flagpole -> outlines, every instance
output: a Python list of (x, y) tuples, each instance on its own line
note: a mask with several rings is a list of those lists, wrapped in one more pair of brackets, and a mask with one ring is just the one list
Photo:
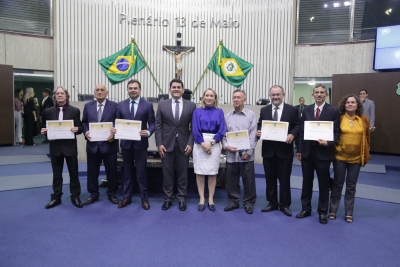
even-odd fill
[(154, 81), (155, 81), (158, 88), (162, 95), (163, 94), (164, 94), (163, 90), (161, 89), (159, 84), (151, 70), (147, 62), (141, 52), (134, 38), (133, 39), (132, 37), (131, 42), (136, 44), (137, 49), (144, 62), (152, 77)]
[(222, 46), (223, 42), (224, 41), (220, 40), (219, 44), (209, 63), (207, 65), (207, 66), (204, 71), (201, 77), (200, 78), (200, 79), (196, 85), (195, 89), (193, 90), (192, 94), (193, 96), (196, 91), (200, 83), (208, 69), (208, 66), (211, 61), (213, 60), (214, 56), (218, 51), (221, 44)]

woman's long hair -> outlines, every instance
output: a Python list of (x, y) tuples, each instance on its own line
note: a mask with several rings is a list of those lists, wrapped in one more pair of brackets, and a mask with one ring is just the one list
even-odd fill
[(34, 96), (34, 89), (32, 87), (28, 87), (27, 89), (26, 87), (26, 91), (24, 96), (23, 101), (25, 105), (27, 104), (28, 100)]
[(357, 105), (356, 114), (357, 116), (361, 116), (363, 113), (363, 106), (358, 96), (357, 96), (353, 94), (348, 94), (350, 95), (347, 95), (338, 103), (340, 115), (342, 115), (346, 113), (346, 111), (345, 106), (348, 99), (348, 98), (353, 97), (356, 99)]
[(204, 97), (207, 91), (209, 91), (209, 90), (213, 92), (215, 99), (214, 105), (217, 109), (219, 108), (218, 105), (218, 97), (215, 91), (216, 90), (211, 89), (213, 88), (209, 88), (207, 89), (203, 92), (203, 94), (201, 100), (201, 107), (204, 109), (206, 105), (205, 104), (204, 99), (205, 99)]

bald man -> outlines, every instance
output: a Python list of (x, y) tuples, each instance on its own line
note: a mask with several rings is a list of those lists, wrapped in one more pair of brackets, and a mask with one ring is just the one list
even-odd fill
[(85, 104), (83, 113), (82, 124), (83, 132), (87, 141), (87, 145), (86, 149), (87, 155), (87, 189), (90, 195), (83, 204), (85, 205), (89, 205), (95, 202), (99, 199), (99, 184), (98, 180), (101, 163), (103, 160), (107, 177), (108, 191), (107, 189), (108, 200), (113, 204), (118, 204), (119, 201), (115, 194), (118, 188), (117, 177), (117, 163), (118, 141), (114, 139), (114, 136), (111, 132), (106, 141), (93, 141), (89, 129), (89, 123), (110, 122), (114, 125), (118, 108), (118, 104), (107, 99), (108, 92), (104, 84), (97, 84), (94, 89), (94, 95), (96, 99)]

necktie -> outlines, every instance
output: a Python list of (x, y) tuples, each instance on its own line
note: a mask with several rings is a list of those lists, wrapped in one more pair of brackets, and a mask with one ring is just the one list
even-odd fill
[(99, 106), (97, 114), (98, 122), (102, 121), (101, 120), (102, 115), (103, 111), (102, 113), (102, 108), (103, 104), (102, 104), (97, 105)]
[(59, 113), (58, 120), (63, 120), (63, 107), (59, 107)]
[(278, 111), (279, 107), (275, 107), (274, 109), (275, 109), (274, 113), (273, 118), (274, 121), (278, 121)]
[(321, 109), (317, 108), (316, 115), (315, 117), (318, 122), (320, 115), (320, 110)]
[(303, 106), (300, 106), (300, 118), (302, 116), (303, 108)]
[(174, 102), (176, 103), (175, 106), (175, 117), (174, 115), (175, 123), (178, 124), (179, 122), (179, 101), (177, 100)]
[(135, 101), (131, 101), (131, 119), (134, 120), (135, 114), (134, 110), (134, 106), (136, 102)]

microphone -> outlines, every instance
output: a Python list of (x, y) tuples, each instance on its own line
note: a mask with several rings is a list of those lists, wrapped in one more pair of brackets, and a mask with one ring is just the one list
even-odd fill
[(72, 85), (73, 89), (78, 93), (78, 101), (85, 101), (83, 99), (83, 95), (81, 94), (80, 93), (75, 87), (76, 86)]

